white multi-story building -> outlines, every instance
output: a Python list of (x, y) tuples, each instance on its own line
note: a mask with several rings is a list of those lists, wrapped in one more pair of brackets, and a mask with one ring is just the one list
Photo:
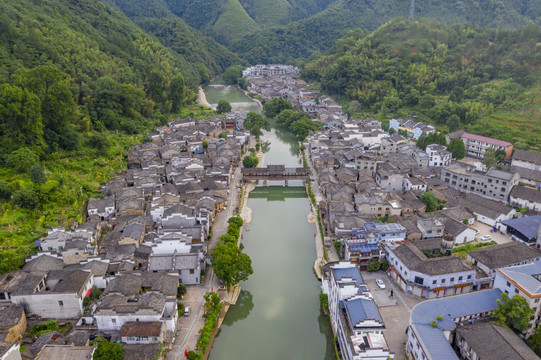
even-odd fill
[(371, 295), (368, 291), (357, 266), (350, 262), (328, 263), (324, 268), (324, 276), (322, 282), (322, 291), (328, 295), (329, 308), (332, 325), (338, 340), (343, 359), (352, 360), (370, 359), (375, 360), (385, 360), (394, 358), (394, 354), (390, 352), (383, 336), (385, 326)]
[(448, 166), (451, 162), (452, 157), (452, 153), (447, 150), (447, 147), (437, 144), (432, 144), (427, 146), (425, 151), (429, 157), (428, 166), (431, 167), (439, 167)]
[(535, 311), (533, 316), (530, 319), (528, 327), (524, 334), (529, 338), (537, 329), (541, 321), (541, 307), (539, 306), (541, 301), (541, 281), (539, 280), (541, 275), (541, 263), (536, 262), (515, 266), (497, 269), (495, 274), (494, 287), (504, 292), (508, 293), (511, 299), (514, 295), (519, 295), (523, 297), (531, 308)]

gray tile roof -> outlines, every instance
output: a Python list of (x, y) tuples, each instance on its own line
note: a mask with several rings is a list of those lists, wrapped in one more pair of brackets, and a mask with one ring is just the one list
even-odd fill
[(486, 322), (480, 322), (457, 327), (457, 334), (464, 339), (480, 359), (490, 359), (494, 358), (496, 353), (499, 359), (512, 360), (538, 360), (539, 358), (526, 344), (525, 342), (509, 329)]
[(541, 252), (522, 243), (513, 241), (508, 243), (497, 245), (487, 247), (469, 252), (469, 256), (491, 269), (496, 269), (532, 259), (541, 257)]
[(517, 149), (516, 148), (513, 154), (513, 160), (519, 160), (521, 161), (533, 163), (537, 165), (541, 165), (541, 153), (530, 151), (528, 151)]
[[(491, 311), (497, 308), (498, 304), (496, 300), (500, 298), (501, 291), (498, 289), (487, 290), (443, 298), (424, 301), (415, 306), (412, 310), (410, 317), (410, 326), (414, 328), (419, 338), (419, 340), (427, 351), (432, 359), (458, 360), (457, 356), (449, 343), (442, 330), (451, 330), (455, 328), (454, 318)], [(431, 322), (439, 316), (443, 316), (442, 321), (438, 321), (438, 327), (432, 327)]]
[(0, 304), (0, 331), (6, 331), (18, 324), (22, 316), (24, 316), (24, 311), (23, 307), (16, 304), (10, 303), (5, 304)]
[(541, 203), (541, 191), (531, 188), (520, 186), (514, 186), (511, 191), (509, 195), (515, 198), (528, 200), (530, 202), (534, 202)]
[(403, 244), (392, 251), (402, 262), (408, 269), (424, 274), (431, 275), (435, 275), (450, 274), (459, 272), (474, 271), (468, 267), (455, 255), (432, 258), (427, 258), (417, 247), (412, 244)]
[(60, 258), (47, 255), (42, 255), (29, 261), (24, 265), (23, 270), (26, 271), (43, 271), (45, 272), (51, 270), (61, 270), (64, 266), (63, 260)]

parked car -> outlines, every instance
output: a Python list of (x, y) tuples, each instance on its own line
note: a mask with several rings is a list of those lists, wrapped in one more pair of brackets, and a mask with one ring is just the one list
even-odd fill
[(491, 236), (487, 234), (488, 235), (484, 235), (481, 237), (481, 241), (487, 241), (491, 240)]
[(186, 316), (189, 316), (190, 314), (190, 306), (185, 306), (184, 310), (184, 314), (182, 315)]
[(382, 279), (378, 279), (380, 278), (376, 279), (376, 283), (380, 289), (385, 289), (385, 284)]

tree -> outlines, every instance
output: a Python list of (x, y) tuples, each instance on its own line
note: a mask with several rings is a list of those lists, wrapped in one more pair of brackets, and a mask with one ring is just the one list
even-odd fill
[(0, 200), (7, 200), (11, 198), (12, 190), (13, 192), (13, 187), (8, 183), (4, 181), (0, 181)]
[(419, 196), (419, 198), (426, 206), (426, 212), (428, 213), (439, 210), (442, 208), (445, 202), (439, 199), (430, 192), (425, 192)]
[(172, 78), (169, 85), (169, 89), (167, 97), (168, 100), (171, 101), (171, 109), (173, 112), (177, 112), (190, 100), (190, 96), (191, 90), (187, 86), (185, 79), (182, 75), (179, 74)]
[(259, 159), (257, 156), (253, 155), (247, 155), (249, 156), (245, 156), (243, 160), (243, 166), (246, 168), (256, 168), (259, 163)]
[(466, 151), (465, 146), (463, 140), (459, 138), (452, 138), (448, 146), (448, 150), (452, 153), (453, 158), (457, 159), (461, 159), (465, 157)]
[(293, 107), (291, 103), (286, 99), (282, 97), (276, 97), (274, 98), (263, 105), (263, 111), (267, 117), (274, 117), (286, 109), (292, 109)]
[(202, 143), (202, 145), (203, 149), (207, 149), (209, 144), (207, 140), (204, 140)]
[(220, 100), (218, 103), (216, 110), (219, 114), (223, 114), (226, 113), (231, 112), (232, 108), (230, 103), (226, 100)]
[(530, 317), (534, 314), (534, 310), (530, 308), (525, 299), (519, 295), (515, 295), (510, 300), (507, 293), (503, 292), (500, 299), (497, 300), (498, 304), (498, 308), (493, 313), (498, 317), (500, 321), (520, 332), (523, 332), (527, 330)]
[(31, 167), (29, 173), (30, 178), (33, 184), (42, 184), (47, 182), (47, 178), (45, 174), (44, 169), (38, 164), (36, 164)]
[(109, 141), (108, 141), (107, 137), (102, 134), (93, 134), (88, 137), (86, 141), (88, 146), (89, 146), (97, 150), (102, 151), (106, 150), (109, 145)]
[(240, 228), (243, 224), (243, 220), (242, 217), (238, 216), (236, 216), (228, 219), (228, 223), (231, 224), (233, 223), (239, 226)]
[(122, 360), (124, 354), (124, 350), (122, 346), (116, 343), (106, 342), (100, 342), (93, 355), (93, 360)]
[(528, 341), (528, 345), (537, 355), (541, 357), (541, 329), (538, 329), (530, 338)]
[(454, 114), (447, 119), (446, 124), (448, 128), (449, 131), (452, 132), (456, 131), (460, 126), (460, 119), (458, 115)]
[(506, 152), (502, 149), (497, 149), (495, 153), (495, 158), (496, 156), (497, 163), (503, 163), (505, 159), (506, 155)]
[(215, 274), (222, 279), (228, 290), (233, 286), (237, 284), (241, 281), (245, 281), (253, 272), (250, 257), (246, 254), (242, 253), (235, 243), (219, 244), (211, 256), (211, 263)]
[(483, 162), (482, 162), (486, 167), (487, 172), (491, 168), (498, 162), (496, 154), (496, 150), (493, 148), (487, 148), (484, 153), (483, 158)]
[(222, 78), (226, 84), (228, 84), (233, 85), (238, 83), (238, 79), (242, 77), (242, 70), (245, 68), (241, 65), (232, 65), (226, 69), (222, 76)]
[(31, 209), (36, 208), (40, 203), (38, 195), (31, 189), (20, 189), (13, 194), (13, 202), (17, 205), (22, 208)]
[(258, 114), (254, 112), (249, 112), (246, 117), (244, 121), (244, 128), (248, 130), (251, 130), (256, 126), (267, 131), (270, 131), (270, 125), (269, 121), (259, 114)]
[(37, 163), (39, 159), (37, 155), (31, 150), (25, 147), (23, 147), (11, 153), (6, 157), (5, 162), (8, 167), (12, 168), (16, 171), (21, 173), (26, 172), (36, 163)]

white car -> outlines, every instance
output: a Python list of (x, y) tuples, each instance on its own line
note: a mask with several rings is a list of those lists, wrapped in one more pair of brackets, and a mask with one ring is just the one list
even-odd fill
[(385, 284), (382, 279), (378, 279), (380, 278), (376, 279), (376, 283), (379, 287), (381, 289), (385, 289)]
[(487, 241), (491, 240), (491, 236), (487, 234), (488, 235), (484, 235), (481, 237), (481, 241)]

